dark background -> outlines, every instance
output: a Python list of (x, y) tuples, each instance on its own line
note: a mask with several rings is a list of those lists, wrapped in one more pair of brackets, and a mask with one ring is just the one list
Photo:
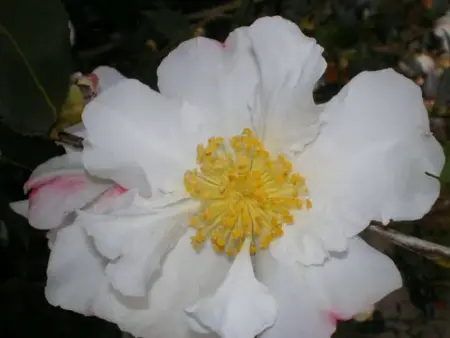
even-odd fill
[[(223, 40), (234, 27), (251, 24), (258, 16), (281, 15), (297, 23), (307, 35), (314, 36), (324, 48), (329, 66), (315, 94), (317, 102), (326, 102), (350, 79), (361, 71), (393, 67), (423, 86), (424, 101), (429, 109), (433, 130), (441, 143), (450, 151), (447, 141), (450, 89), (449, 54), (433, 31), (437, 19), (444, 15), (449, 6), (447, 1), (377, 0), (278, 0), (242, 1), (132, 0), (125, 1), (95, 0), (45, 0), (38, 2), (31, 0), (2, 0), (0, 7), (0, 294), (0, 337), (54, 337), (113, 338), (122, 336), (116, 326), (95, 318), (90, 318), (49, 306), (44, 297), (47, 261), (49, 253), (44, 232), (31, 228), (25, 220), (11, 211), (7, 203), (25, 198), (22, 187), (32, 170), (40, 163), (64, 151), (53, 143), (62, 127), (79, 121), (79, 113), (69, 117), (63, 114), (63, 105), (66, 101), (70, 74), (76, 72), (89, 73), (98, 65), (111, 65), (127, 76), (136, 78), (155, 88), (156, 68), (161, 60), (182, 41), (194, 36), (203, 35)], [(433, 328), (437, 321), (449, 321), (446, 312), (450, 300), (448, 272), (449, 261), (431, 261), (366, 233), (367, 240), (393, 257), (404, 276), (406, 286), (402, 294), (414, 315), (405, 322), (402, 305), (396, 300), (387, 300), (371, 319), (362, 323), (352, 321), (341, 324), (336, 337), (450, 337), (442, 330)], [(450, 170), (447, 165), (442, 176), (443, 187), (441, 197), (430, 214), (421, 221), (393, 224), (399, 231), (450, 246), (450, 218), (448, 186)], [(17, 42), (53, 100), (54, 110), (46, 107), (10, 37)], [(69, 18), (75, 27), (76, 37), (74, 47), (69, 44), (69, 31), (66, 23)], [(431, 70), (424, 68), (417, 55), (426, 55), (436, 63)], [(395, 315), (386, 313), (390, 308)]]

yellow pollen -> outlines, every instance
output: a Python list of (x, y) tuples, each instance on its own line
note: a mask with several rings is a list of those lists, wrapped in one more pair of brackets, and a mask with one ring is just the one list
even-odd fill
[(283, 226), (294, 223), (293, 210), (311, 209), (312, 205), (304, 179), (301, 175), (292, 171), (292, 163), (283, 155), (272, 158), (250, 129), (245, 128), (240, 135), (232, 137), (227, 141), (221, 137), (211, 137), (205, 146), (197, 145), (197, 163), (200, 168), (185, 172), (184, 181), (186, 191), (194, 198), (201, 202), (199, 212), (189, 221), (189, 225), (197, 231), (191, 239), (192, 246), (198, 250), (208, 239), (216, 251), (233, 257), (238, 253), (247, 238), (251, 238), (250, 253), (255, 254), (258, 250), (268, 248), (272, 240), (283, 235)]

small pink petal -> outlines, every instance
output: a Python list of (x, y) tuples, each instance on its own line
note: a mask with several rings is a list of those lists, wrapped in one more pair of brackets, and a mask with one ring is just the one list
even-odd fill
[(83, 207), (105, 192), (111, 186), (110, 184), (98, 183), (91, 181), (83, 172), (74, 174), (52, 177), (53, 178), (29, 180), (25, 185), (25, 189), (31, 190), (29, 194), (29, 201), (28, 218), (30, 225), (40, 229), (50, 229), (55, 228), (61, 225), (67, 215), (74, 211)]
[[(65, 194), (69, 194), (74, 193), (79, 190), (85, 187), (86, 179), (84, 175), (78, 174), (80, 175), (61, 176), (47, 180), (35, 181), (28, 185), (32, 187), (29, 196), (30, 210), (35, 202), (38, 195), (43, 189), (47, 189), (56, 190), (59, 192), (64, 192)], [(25, 185), (27, 186), (28, 181)]]
[(334, 311), (329, 311), (327, 314), (327, 316), (331, 323), (335, 326), (337, 326), (338, 321), (345, 321), (349, 319), (340, 315)]

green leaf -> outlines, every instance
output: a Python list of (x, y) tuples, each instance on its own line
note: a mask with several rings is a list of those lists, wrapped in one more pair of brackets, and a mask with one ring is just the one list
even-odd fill
[(441, 108), (445, 108), (447, 107), (447, 103), (450, 102), (450, 68), (446, 68), (448, 69), (445, 69), (440, 79), (440, 81), (437, 90), (435, 101), (435, 106)]
[(5, 224), (1, 219), (0, 221), (0, 246), (7, 246), (9, 241), (9, 236), (8, 231)]
[(165, 7), (162, 7), (154, 11), (148, 11), (143, 13), (150, 21), (156, 31), (163, 35), (166, 39), (171, 40), (183, 40), (188, 38), (192, 36), (192, 29), (189, 21), (187, 17), (180, 12), (176, 11), (170, 9)]
[(46, 0), (42, 1), (24, 0), (0, 1), (0, 75), (0, 116), (5, 124), (23, 134), (45, 134), (49, 132), (51, 126), (56, 120), (67, 95), (71, 70), (71, 60), (68, 21), (68, 16), (59, 0)]
[(237, 9), (234, 15), (233, 22), (234, 20), (234, 26), (237, 27), (251, 24), (254, 19), (255, 5), (255, 1), (253, 0), (243, 0), (240, 5)]
[(446, 159), (444, 167), (441, 173), (440, 178), (441, 183), (449, 184), (450, 182), (450, 142), (447, 142), (445, 146), (444, 147), (444, 151)]

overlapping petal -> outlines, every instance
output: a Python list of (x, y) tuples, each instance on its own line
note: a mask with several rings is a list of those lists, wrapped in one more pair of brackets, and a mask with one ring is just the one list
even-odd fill
[[(49, 244), (51, 251), (47, 269), (47, 284), (45, 290), (46, 297), (50, 304), (87, 315), (93, 315), (92, 307), (99, 296), (101, 290), (109, 285), (105, 271), (108, 261), (99, 254), (92, 242), (79, 222), (75, 222), (49, 232)], [(91, 212), (100, 212), (109, 213), (126, 207), (129, 201), (120, 197), (124, 191), (119, 186), (113, 186), (85, 209)]]
[(97, 251), (108, 260), (105, 272), (112, 286), (122, 294), (126, 296), (141, 297), (146, 296), (150, 285), (150, 281), (155, 279), (159, 271), (162, 261), (166, 255), (176, 244), (186, 231), (186, 223), (188, 216), (197, 205), (194, 201), (182, 201), (169, 206), (164, 206), (158, 210), (153, 207), (152, 203), (136, 195), (130, 196), (134, 191), (130, 191), (119, 198), (130, 200), (129, 206), (107, 214), (98, 214), (79, 211), (77, 221), (91, 238)]
[(198, 337), (211, 338), (218, 336), (215, 334), (208, 335), (202, 334), (197, 334), (189, 328), (186, 316), (183, 309), (191, 305), (201, 298), (214, 292), (223, 280), (231, 264), (225, 257), (218, 255), (208, 246), (199, 252), (192, 250), (190, 238), (194, 233), (189, 230), (168, 255), (162, 267), (161, 275), (152, 286), (147, 297), (126, 297), (119, 295), (110, 288), (104, 287), (93, 309), (95, 315), (118, 324), (121, 329), (132, 334), (137, 337), (162, 338), (170, 337), (179, 338), (191, 338)]
[(348, 320), (360, 312), (369, 308), (375, 303), (391, 292), (401, 287), (402, 283), (401, 277), (393, 262), (386, 256), (367, 245), (364, 241), (357, 237), (349, 240), (348, 250), (342, 253), (332, 253), (329, 259), (324, 264), (306, 267), (298, 264), (286, 264), (273, 258), (268, 251), (256, 256), (256, 275), (269, 289), (277, 301), (278, 309), (278, 319), (275, 325), (263, 334), (263, 338), (275, 338), (279, 337), (294, 338), (300, 336), (304, 338), (328, 338), (334, 331), (338, 320)]
[[(327, 229), (342, 236), (335, 239), (355, 236), (373, 220), (386, 224), (391, 220), (411, 220), (418, 219), (428, 212), (439, 195), (440, 187), (439, 181), (428, 174), (439, 176), (445, 159), (442, 148), (430, 132), (427, 112), (422, 101), (420, 88), (411, 81), (392, 70), (384, 70), (375, 72), (364, 72), (356, 77), (329, 103), (325, 107), (323, 115), (323, 124), (318, 137), (297, 159), (293, 166), (305, 177), (313, 207), (296, 218), (296, 232), (303, 231), (306, 226), (313, 232), (321, 231), (325, 249), (336, 250), (330, 246), (333, 242), (325, 243)], [(279, 247), (289, 240), (281, 237)], [(302, 261), (299, 255), (296, 261)], [(292, 260), (292, 256), (285, 259)], [(339, 249), (345, 249), (345, 245)]]
[(322, 55), (323, 48), (316, 44), (315, 40), (305, 36), (295, 24), (280, 17), (267, 17), (256, 20), (248, 29), (248, 34), (251, 41), (252, 51), (258, 65), (260, 80), (257, 96), (258, 104), (253, 111), (257, 134), (262, 138), (268, 148), (274, 152), (283, 151), (300, 151), (317, 136), (319, 125), (319, 111), (314, 102), (312, 94), (314, 86), (323, 73), (326, 67), (326, 63)]
[(135, 188), (143, 195), (148, 197), (153, 193), (170, 192), (181, 188), (183, 174), (185, 170), (195, 165), (195, 155), (196, 145), (205, 140), (204, 127), (203, 113), (187, 103), (172, 99), (168, 99), (136, 80), (123, 80), (101, 94), (87, 106), (83, 114), (83, 120), (87, 133), (87, 139), (83, 156), (85, 166), (91, 173), (100, 177), (110, 178), (128, 189)]
[(251, 44), (245, 27), (232, 32), (224, 43), (214, 40), (202, 37), (189, 40), (182, 43), (164, 59), (158, 69), (158, 88), (164, 96), (183, 99), (207, 112), (209, 121), (208, 126), (209, 136), (222, 136), (227, 137), (238, 134), (245, 128), (252, 127), (251, 112), (253, 108), (255, 91), (259, 79), (257, 66), (251, 52)]
[(277, 316), (277, 308), (275, 300), (268, 292), (267, 287), (258, 282), (255, 277), (249, 251), (250, 241), (246, 240), (240, 252), (234, 261), (228, 274), (224, 281), (214, 294), (199, 300), (193, 305), (186, 309), (187, 314), (191, 317), (196, 320), (199, 326), (204, 328), (208, 331), (217, 332), (221, 337), (226, 338), (240, 337), (241, 338), (253, 338), (258, 334), (270, 327), (275, 323)]
[[(112, 182), (105, 181), (88, 176), (81, 162), (81, 155), (78, 153), (72, 153), (56, 157), (42, 164), (35, 169), (24, 187), (25, 191), (30, 191), (28, 203), (28, 211), (25, 215), (32, 226), (42, 229), (50, 229), (55, 228), (61, 225), (69, 214), (76, 210), (81, 208), (91, 202), (112, 186)], [(26, 202), (22, 202), (20, 210), (18, 210), (18, 204), (12, 206), (12, 208), (23, 213)]]

